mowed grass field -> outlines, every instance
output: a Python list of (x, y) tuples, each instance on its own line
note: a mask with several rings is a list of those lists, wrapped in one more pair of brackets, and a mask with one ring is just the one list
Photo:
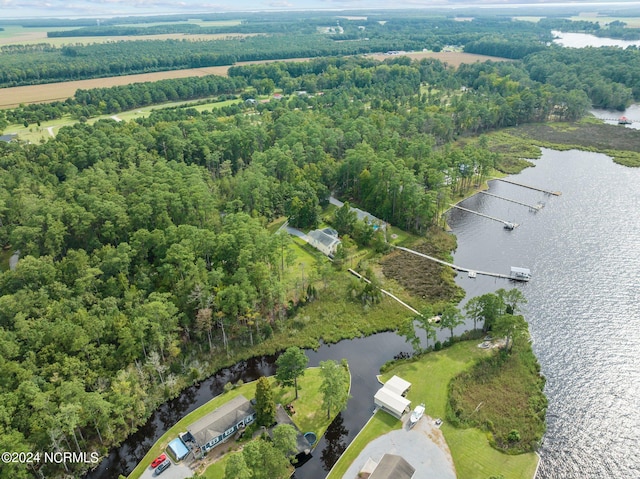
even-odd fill
[[(77, 89), (89, 89), (125, 85), (134, 83), (158, 81), (163, 79), (184, 78), (197, 76), (216, 75), (226, 76), (230, 66), (219, 66), (213, 67), (167, 71), (133, 75), (110, 77), (95, 79), (83, 80), (8, 88), (0, 88), (0, 108), (13, 108), (23, 104), (63, 101), (74, 95)], [(450, 66), (457, 67), (461, 64), (481, 62), (490, 60), (497, 61), (507, 61), (503, 58), (457, 52), (416, 52), (403, 54), (415, 59), (426, 58), (434, 58), (446, 63)], [(295, 62), (308, 61), (310, 58), (291, 58), (293, 59), (240, 62), (236, 65), (246, 65), (279, 61)], [(382, 54), (376, 54), (371, 56), (382, 61), (393, 56)]]
[[(155, 110), (193, 104), (192, 108), (198, 111), (210, 110), (241, 102), (241, 99), (233, 100), (218, 101), (214, 98), (209, 102), (201, 103), (204, 99), (191, 101), (175, 102), (149, 106), (119, 113), (115, 115), (102, 115), (98, 117), (91, 118), (86, 122), (91, 124), (97, 121), (110, 118), (119, 121), (129, 121), (138, 118), (143, 118), (147, 117)], [(68, 116), (61, 117), (63, 118), (42, 122), (39, 128), (34, 123), (25, 128), (22, 124), (14, 124), (10, 125), (5, 129), (5, 133), (17, 134), (19, 139), (33, 143), (38, 143), (56, 135), (58, 131), (61, 127), (76, 124), (77, 120)]]

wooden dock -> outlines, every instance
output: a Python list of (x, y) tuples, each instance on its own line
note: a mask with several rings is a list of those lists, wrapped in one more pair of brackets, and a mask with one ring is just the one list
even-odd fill
[(554, 191), (556, 192), (543, 189), (538, 187), (527, 185), (509, 180), (504, 178), (499, 178), (498, 181), (500, 181), (512, 184), (518, 186), (538, 191), (551, 195), (560, 196), (562, 192)]
[(450, 204), (451, 207), (459, 209), (463, 211), (478, 215), (501, 223), (508, 229), (513, 229), (519, 226), (517, 223), (514, 223), (494, 217), (472, 210), (462, 207), (458, 205)]
[(469, 273), (473, 273), (488, 276), (505, 279), (520, 281), (528, 281), (525, 279), (521, 279), (504, 274), (475, 270), (456, 265), (421, 253), (407, 248), (398, 246), (394, 246), (394, 248), (400, 250), (422, 257), (446, 266), (450, 267), (455, 270)]
[(544, 204), (540, 203), (536, 204), (538, 205), (533, 205), (509, 198), (504, 197), (491, 193), (484, 191), (480, 191), (482, 194), (493, 197), (503, 200), (511, 202), (527, 207), (532, 210), (537, 211), (539, 211), (543, 206), (544, 208)]

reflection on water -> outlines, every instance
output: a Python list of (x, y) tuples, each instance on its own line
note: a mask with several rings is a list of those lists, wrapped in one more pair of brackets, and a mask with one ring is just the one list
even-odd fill
[(563, 47), (574, 48), (597, 47), (607, 47), (612, 46), (624, 48), (631, 46), (640, 46), (640, 40), (636, 41), (631, 41), (608, 38), (603, 38), (588, 34), (582, 33), (568, 33), (556, 31), (551, 31), (555, 38), (553, 42)]
[[(637, 356), (640, 351), (640, 268), (640, 169), (622, 168), (603, 155), (577, 151), (559, 152), (547, 150), (535, 166), (514, 177), (515, 181), (563, 192), (561, 197), (546, 197), (541, 193), (497, 181), (491, 183), (491, 192), (530, 203), (544, 199), (546, 207), (536, 214), (496, 198), (479, 195), (465, 203), (471, 208), (497, 217), (513, 219), (522, 225), (514, 231), (504, 231), (500, 224), (463, 212), (451, 213), (450, 223), (459, 240), (455, 263), (491, 271), (501, 271), (517, 265), (531, 268), (533, 277), (530, 283), (516, 285), (528, 299), (526, 315), (534, 342), (533, 346), (547, 380), (545, 391), (549, 399), (548, 428), (540, 453), (542, 459), (537, 479), (574, 478), (579, 479), (640, 478), (640, 466), (636, 445), (640, 443), (640, 369)], [(469, 297), (509, 286), (504, 281), (485, 278), (470, 279), (460, 274), (457, 280)]]
[(329, 471), (340, 457), (347, 447), (346, 439), (349, 432), (344, 426), (344, 422), (342, 414), (339, 414), (327, 430), (325, 436), (326, 445), (323, 449), (321, 455), (321, 460), (325, 471)]

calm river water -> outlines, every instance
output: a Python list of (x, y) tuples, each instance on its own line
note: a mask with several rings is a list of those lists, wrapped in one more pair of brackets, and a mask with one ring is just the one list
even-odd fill
[[(540, 454), (542, 459), (537, 478), (640, 478), (640, 459), (637, 454), (640, 441), (640, 239), (640, 170), (619, 166), (603, 155), (576, 151), (561, 152), (546, 150), (535, 166), (512, 178), (516, 181), (562, 192), (562, 197), (551, 196), (498, 181), (491, 182), (491, 191), (502, 196), (532, 203), (543, 200), (547, 206), (537, 213), (531, 213), (524, 207), (484, 195), (477, 195), (463, 202), (465, 207), (522, 224), (515, 231), (505, 231), (499, 223), (459, 211), (451, 213), (450, 223), (459, 240), (455, 256), (456, 264), (489, 271), (506, 272), (511, 265), (532, 268), (531, 283), (519, 285), (528, 299), (526, 315), (534, 342), (534, 349), (547, 379), (546, 392), (549, 399), (548, 428)], [(459, 276), (458, 281), (470, 297), (506, 286), (501, 280)]]
[[(491, 182), (492, 193), (532, 204), (543, 200), (547, 205), (535, 214), (523, 206), (479, 194), (462, 202), (465, 207), (520, 224), (514, 231), (505, 231), (500, 223), (457, 210), (452, 211), (448, 220), (459, 240), (454, 263), (479, 270), (508, 273), (511, 265), (530, 268), (534, 279), (526, 284), (517, 284), (527, 297), (526, 315), (534, 342), (534, 349), (547, 379), (546, 393), (549, 399), (548, 428), (542, 449), (538, 479), (574, 478), (579, 479), (640, 478), (640, 464), (636, 447), (640, 442), (640, 202), (640, 170), (618, 166), (604, 155), (575, 151), (561, 152), (546, 150), (535, 166), (512, 178), (520, 182), (562, 192), (562, 196), (553, 196), (498, 181)], [(324, 479), (328, 470), (370, 417), (373, 407), (373, 395), (379, 386), (374, 378), (382, 364), (398, 353), (411, 350), (403, 339), (390, 332), (321, 347), (318, 352), (308, 351), (312, 366), (322, 360), (348, 358), (352, 373), (352, 397), (345, 412), (338, 416), (316, 449), (311, 460), (296, 471), (295, 479)], [(88, 477), (92, 479), (117, 478), (120, 473), (129, 473), (159, 436), (185, 414), (221, 392), (226, 381), (249, 380), (274, 373), (272, 356), (235, 364), (196, 387), (186, 390), (179, 398), (162, 406), (142, 429), (111, 455)], [(505, 280), (478, 276), (475, 280), (460, 274), (457, 280), (470, 297), (514, 285)]]

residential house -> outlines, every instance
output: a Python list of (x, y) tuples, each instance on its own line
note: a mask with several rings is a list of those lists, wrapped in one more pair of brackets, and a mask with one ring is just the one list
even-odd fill
[(240, 395), (190, 425), (187, 430), (191, 437), (190, 438), (198, 447), (202, 456), (216, 446), (226, 441), (236, 433), (254, 421), (256, 417), (256, 412), (250, 402), (244, 396)]
[(331, 258), (335, 255), (338, 246), (341, 242), (338, 236), (337, 231), (331, 228), (325, 228), (321, 230), (320, 229), (311, 231), (307, 234), (309, 240), (309, 244), (317, 249), (327, 256)]

